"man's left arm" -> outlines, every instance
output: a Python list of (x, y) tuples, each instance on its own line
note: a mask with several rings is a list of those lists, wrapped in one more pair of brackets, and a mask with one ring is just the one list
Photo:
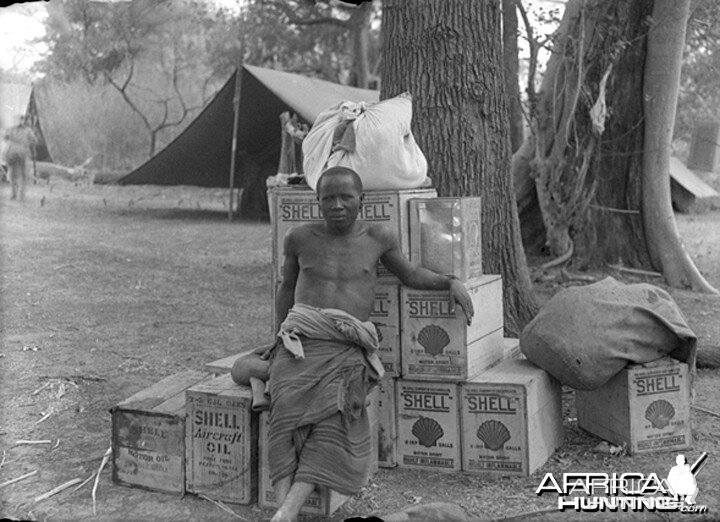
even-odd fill
[(454, 313), (455, 302), (459, 304), (465, 313), (467, 324), (470, 325), (474, 314), (473, 303), (464, 285), (453, 275), (446, 275), (440, 274), (410, 262), (400, 249), (397, 239), (388, 231), (383, 233), (382, 240), (386, 249), (381, 258), (383, 265), (392, 273), (397, 276), (404, 285), (417, 289), (430, 290), (449, 290), (451, 297), (451, 312)]

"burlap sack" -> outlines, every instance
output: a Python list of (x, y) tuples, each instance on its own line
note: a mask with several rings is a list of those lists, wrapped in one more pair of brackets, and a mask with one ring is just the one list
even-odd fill
[(630, 363), (644, 363), (659, 359), (667, 355), (687, 363), (694, 372), (697, 337), (688, 326), (678, 306), (665, 290), (649, 284), (623, 284), (610, 277), (588, 286), (568, 288), (555, 295), (523, 330), (520, 337), (520, 348), (527, 358), (563, 383), (580, 390), (592, 390), (601, 386)]

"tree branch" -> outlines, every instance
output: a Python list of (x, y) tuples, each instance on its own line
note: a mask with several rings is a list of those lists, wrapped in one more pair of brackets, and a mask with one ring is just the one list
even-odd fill
[(349, 28), (350, 26), (348, 21), (329, 16), (316, 16), (312, 18), (306, 18), (298, 17), (289, 5), (284, 1), (266, 1), (265, 4), (270, 5), (282, 11), (288, 19), (288, 23), (292, 25), (302, 25), (306, 26), (327, 24), (328, 25), (333, 25), (344, 28)]

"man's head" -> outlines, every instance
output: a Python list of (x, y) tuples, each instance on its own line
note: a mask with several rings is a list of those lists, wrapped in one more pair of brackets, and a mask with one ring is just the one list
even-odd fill
[(340, 176), (345, 176), (350, 178), (358, 192), (361, 194), (363, 193), (363, 187), (361, 178), (354, 170), (347, 167), (335, 166), (336, 167), (331, 167), (322, 172), (316, 184), (316, 193), (320, 194), (321, 187), (324, 181), (333, 178)]
[(684, 465), (686, 462), (685, 456), (683, 454), (679, 454), (676, 458), (676, 464), (679, 465)]
[(331, 167), (323, 172), (318, 180), (316, 187), (317, 196), (323, 217), (329, 228), (340, 231), (348, 230), (354, 225), (362, 205), (363, 196), (362, 181), (354, 170), (344, 167)]

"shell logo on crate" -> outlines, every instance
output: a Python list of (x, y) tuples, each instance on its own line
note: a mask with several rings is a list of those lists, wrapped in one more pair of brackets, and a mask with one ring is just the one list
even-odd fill
[(410, 295), (407, 300), (407, 312), (409, 317), (414, 318), (427, 318), (442, 317), (455, 318), (456, 314), (451, 312), (450, 303), (447, 295), (439, 295), (426, 294), (422, 295)]
[(675, 415), (675, 410), (670, 402), (661, 399), (653, 402), (649, 405), (645, 412), (645, 417), (651, 424), (653, 428), (661, 429), (667, 426)]
[[(279, 212), (279, 218), (288, 222), (297, 222), (320, 221), (323, 219), (319, 204), (314, 195), (308, 197), (306, 201), (298, 201), (296, 196), (288, 198), (281, 198), (278, 206)], [(358, 219), (369, 221), (389, 221), (394, 218), (395, 214), (393, 211), (394, 206), (389, 197), (376, 201), (364, 202), (359, 211)]]
[(502, 450), (505, 443), (511, 439), (510, 431), (508, 429), (502, 422), (491, 419), (482, 423), (479, 428), (476, 435), (478, 439), (484, 443), (484, 447), (492, 451)]
[(433, 419), (428, 417), (420, 417), (420, 419), (413, 424), (411, 432), (417, 439), (419, 444), (428, 448), (438, 445), (438, 440), (443, 437), (444, 431), (439, 423)]
[(450, 342), (450, 338), (446, 330), (439, 326), (434, 324), (430, 324), (422, 328), (417, 337), (417, 341), (424, 349), (427, 354), (435, 356), (441, 354), (446, 346), (447, 347)]
[(639, 375), (635, 376), (633, 383), (636, 388), (636, 392), (638, 396), (660, 394), (677, 391), (681, 390), (679, 371), (669, 371), (652, 372), (646, 375)]
[(471, 413), (496, 413), (515, 414), (518, 410), (518, 398), (506, 395), (468, 395), (467, 398), (468, 411)]

